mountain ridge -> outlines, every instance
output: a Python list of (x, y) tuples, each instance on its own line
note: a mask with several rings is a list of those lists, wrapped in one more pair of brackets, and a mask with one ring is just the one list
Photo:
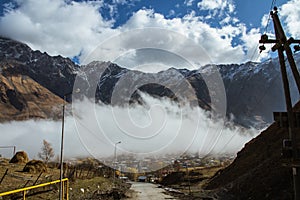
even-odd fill
[[(5, 76), (14, 75), (26, 75), (56, 95), (62, 98), (66, 94), (72, 92), (76, 78), (81, 80), (83, 84), (88, 84), (82, 74), (83, 68), (88, 69), (84, 71), (85, 75), (94, 76), (101, 74), (101, 77), (95, 77), (98, 81), (97, 90), (86, 92), (89, 98), (93, 98), (106, 104), (111, 104), (111, 98), (117, 82), (127, 74), (131, 74), (132, 80), (129, 80), (127, 87), (135, 87), (133, 80), (139, 80), (144, 79), (148, 83), (154, 80), (164, 85), (154, 84), (147, 84), (138, 89), (155, 97), (167, 97), (174, 99), (175, 94), (168, 90), (168, 87), (175, 88), (174, 84), (178, 75), (181, 74), (186, 81), (190, 84), (195, 92), (197, 99), (191, 100), (194, 105), (198, 105), (203, 108), (209, 110), (211, 102), (211, 97), (205, 82), (200, 74), (210, 73), (212, 66), (218, 69), (223, 81), (226, 93), (227, 113), (228, 118), (232, 118), (235, 122), (244, 126), (261, 128), (272, 122), (272, 112), (284, 110), (284, 98), (278, 62), (275, 58), (270, 59), (263, 63), (248, 62), (244, 64), (216, 65), (208, 65), (200, 67), (196, 70), (181, 69), (171, 68), (167, 70), (156, 73), (144, 73), (140, 71), (123, 68), (111, 62), (107, 62), (95, 61), (84, 66), (75, 65), (69, 58), (64, 58), (60, 56), (50, 56), (46, 53), (32, 50), (25, 44), (5, 38), (0, 37), (0, 52), (1, 74)], [(298, 98), (295, 87), (292, 83), (292, 93), (294, 101)], [(300, 63), (300, 57), (297, 53), (295, 62)], [(133, 93), (133, 100), (139, 98), (137, 94)], [(71, 101), (71, 97), (69, 95), (66, 100)], [(184, 95), (185, 91), (177, 90)], [(289, 71), (289, 77), (291, 80), (291, 74)]]

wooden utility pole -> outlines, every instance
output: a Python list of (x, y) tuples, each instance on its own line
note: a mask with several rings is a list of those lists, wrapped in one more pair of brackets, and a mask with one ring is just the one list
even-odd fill
[[(300, 43), (300, 40), (296, 40), (292, 38), (288, 39), (285, 34), (278, 16), (278, 12), (276, 7), (273, 9), (275, 10), (270, 13), (273, 20), (274, 27), (275, 31), (276, 39), (268, 39), (268, 35), (262, 35), (261, 39), (259, 42), (264, 44), (267, 43), (274, 43), (276, 44), (272, 47), (272, 51), (277, 51), (279, 59), (285, 97), (288, 122), (289, 142), (285, 144), (289, 144), (291, 151), (291, 157), (292, 161), (291, 165), (293, 173), (294, 195), (294, 200), (300, 200), (300, 167), (299, 162), (300, 158), (299, 153), (299, 149), (297, 143), (297, 136), (295, 130), (296, 126), (297, 126), (295, 114), (293, 111), (293, 107), (290, 92), (289, 80), (288, 79), (287, 72), (285, 64), (284, 51), (285, 51), (290, 66), (300, 95), (300, 76), (293, 57), (292, 51), (290, 47), (291, 43)], [(260, 51), (265, 49), (264, 45), (260, 46)], [(294, 47), (295, 51), (300, 49), (298, 45)]]

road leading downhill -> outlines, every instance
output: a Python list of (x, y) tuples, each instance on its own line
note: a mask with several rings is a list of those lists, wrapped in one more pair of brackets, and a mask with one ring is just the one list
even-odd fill
[(172, 199), (176, 199), (176, 198), (169, 195), (167, 195), (163, 193), (165, 191), (161, 188), (158, 188), (157, 185), (149, 183), (143, 183), (135, 182), (131, 182), (132, 185), (130, 189), (134, 191), (135, 192), (131, 193), (129, 198), (126, 198), (126, 200), (146, 200), (144, 199), (151, 200), (159, 200)]

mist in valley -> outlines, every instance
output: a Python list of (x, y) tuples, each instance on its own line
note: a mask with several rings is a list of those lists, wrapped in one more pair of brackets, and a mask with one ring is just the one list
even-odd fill
[[(201, 157), (208, 155), (222, 155), (226, 154), (235, 155), (245, 144), (259, 133), (258, 130), (239, 127), (223, 119), (212, 119), (208, 111), (203, 110), (199, 107), (181, 106), (174, 102), (168, 99), (159, 99), (143, 94), (143, 104), (133, 104), (127, 107), (96, 104), (87, 99), (79, 102), (78, 101), (66, 107), (67, 113), (65, 121), (64, 159), (70, 159), (81, 157), (93, 157), (99, 159), (113, 157), (116, 143), (122, 142), (116, 146), (118, 155), (131, 155), (137, 158), (156, 157), (173, 154), (179, 156), (185, 153), (196, 153)], [(38, 159), (37, 155), (41, 150), (43, 140), (46, 140), (52, 144), (56, 154), (55, 158), (57, 159), (60, 152), (61, 131), (62, 125), (62, 121), (37, 120), (19, 121), (14, 121), (0, 124), (1, 132), (0, 146), (13, 145), (17, 147), (17, 151), (22, 150), (26, 151), (29, 155), (30, 159)], [(0, 154), (4, 157), (12, 157), (12, 149), (0, 149)]]

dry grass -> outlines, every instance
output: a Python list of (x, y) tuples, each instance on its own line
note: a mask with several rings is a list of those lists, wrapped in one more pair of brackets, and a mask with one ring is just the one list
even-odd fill
[(27, 163), (26, 164), (23, 169), (23, 172), (38, 173), (43, 173), (47, 172), (47, 168), (46, 164), (42, 161), (38, 160), (32, 160)]
[[(203, 188), (208, 181), (217, 173), (221, 170), (225, 168), (225, 166), (213, 166), (209, 167), (199, 167), (195, 168), (193, 167), (188, 169), (184, 168), (180, 169), (180, 172), (184, 174), (180, 181), (175, 184), (167, 186), (178, 190), (184, 194), (171, 193), (171, 195), (173, 195), (180, 199), (188, 200), (195, 199), (215, 199), (215, 192), (213, 191), (204, 190)], [(189, 176), (187, 176), (187, 171), (189, 174)], [(178, 179), (178, 178), (175, 177), (173, 178)]]
[[(9, 159), (0, 158), (0, 178), (2, 178), (8, 168), (8, 172), (7, 174), (4, 178), (0, 186), (0, 192), (3, 192), (19, 188), (21, 188), (25, 186), (31, 186), (37, 179), (39, 175), (38, 173), (31, 173), (23, 172), (23, 170), (26, 164), (20, 164), (8, 163)], [(43, 173), (41, 177), (39, 179), (37, 183), (38, 184), (43, 183), (49, 181), (58, 179), (59, 175), (59, 171), (58, 170), (49, 168), (47, 173)]]
[[(128, 188), (129, 187), (118, 179), (114, 185), (112, 179), (108, 179), (103, 177), (95, 177), (93, 178), (76, 180), (70, 183), (69, 191), (70, 199), (74, 200), (85, 199), (94, 199), (93, 196), (101, 195), (105, 196), (107, 193), (109, 198), (104, 199), (109, 199), (111, 194), (116, 188), (120, 191), (125, 193)], [(9, 163), (9, 159), (0, 158), (0, 181), (8, 168), (8, 173), (4, 178), (0, 186), (0, 193), (12, 190), (30, 186), (34, 184), (40, 174), (36, 173), (23, 172), (24, 164), (17, 164)], [(30, 196), (26, 199), (57, 199), (59, 196), (59, 184), (39, 189), (32, 192), (42, 192), (33, 196)], [(59, 169), (55, 168), (47, 168), (47, 172), (43, 173), (38, 180), (36, 184), (39, 184), (55, 180), (59, 180)]]

